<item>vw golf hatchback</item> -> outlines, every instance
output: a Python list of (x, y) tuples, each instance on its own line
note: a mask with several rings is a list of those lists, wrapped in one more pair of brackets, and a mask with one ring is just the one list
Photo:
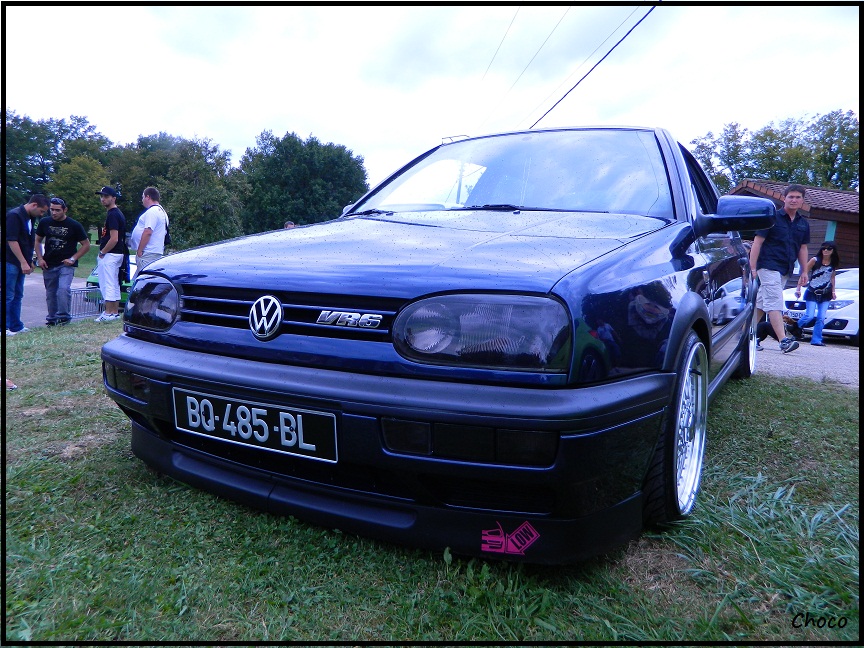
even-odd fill
[[(603, 127), (504, 133), (443, 144), (416, 158), (329, 222), (232, 240), (168, 256), (148, 266), (134, 284), (124, 315), (124, 333), (102, 348), (105, 388), (131, 420), (133, 452), (156, 470), (203, 489), (261, 509), (398, 543), (535, 563), (566, 563), (604, 552), (639, 535), (644, 525), (669, 523), (692, 512), (700, 482), (711, 398), (729, 377), (749, 378), (755, 367), (754, 282), (738, 232), (771, 226), (775, 205), (753, 197), (721, 197), (693, 157), (663, 129)], [(735, 310), (728, 310), (721, 287), (734, 287)]]

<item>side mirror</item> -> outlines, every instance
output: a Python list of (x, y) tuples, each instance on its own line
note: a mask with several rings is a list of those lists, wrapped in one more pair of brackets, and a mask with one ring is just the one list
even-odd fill
[(711, 233), (731, 231), (764, 229), (774, 227), (776, 208), (773, 202), (767, 199), (753, 196), (723, 196), (718, 199), (717, 213), (712, 215), (699, 215), (695, 218), (693, 223), (695, 235), (701, 237)]
[(343, 208), (342, 213), (343, 217), (354, 205), (352, 204), (348, 204), (350, 205), (347, 205)]

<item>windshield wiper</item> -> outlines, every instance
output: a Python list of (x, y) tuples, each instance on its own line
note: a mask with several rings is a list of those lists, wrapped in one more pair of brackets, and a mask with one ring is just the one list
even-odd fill
[(522, 207), (510, 204), (485, 204), (483, 205), (473, 205), (464, 207), (464, 209), (477, 209), (482, 210), (505, 211), (518, 211), (522, 209)]
[(371, 215), (382, 215), (393, 214), (393, 211), (387, 211), (374, 208), (358, 212), (353, 212), (346, 215), (350, 216)]
[(605, 213), (610, 213), (609, 211), (578, 208), (545, 207), (523, 206), (518, 206), (510, 204), (486, 204), (484, 205), (475, 205), (451, 208), (447, 211), (462, 210), (480, 210), (503, 211), (520, 211), (524, 212), (535, 211), (566, 212)]

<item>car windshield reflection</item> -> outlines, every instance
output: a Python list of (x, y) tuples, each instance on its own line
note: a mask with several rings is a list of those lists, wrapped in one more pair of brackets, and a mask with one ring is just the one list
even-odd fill
[(633, 214), (665, 219), (674, 218), (670, 189), (663, 160), (652, 132), (633, 130), (580, 130), (509, 134), (457, 142), (439, 147), (356, 205), (353, 214), (383, 212), (432, 211), (461, 209), (512, 210), (551, 210)]

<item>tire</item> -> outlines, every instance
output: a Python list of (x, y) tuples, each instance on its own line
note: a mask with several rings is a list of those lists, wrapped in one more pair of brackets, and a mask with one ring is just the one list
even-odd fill
[(688, 516), (694, 507), (701, 478), (707, 428), (708, 360), (705, 346), (697, 334), (691, 330), (682, 348), (676, 373), (677, 377), (674, 397), (664, 417), (660, 436), (644, 486), (644, 499), (643, 519), (647, 525), (652, 526), (667, 524)]
[(754, 310), (746, 336), (741, 343), (741, 350), (742, 352), (738, 366), (731, 376), (736, 379), (748, 379), (755, 373), (756, 365), (757, 325), (755, 309)]

